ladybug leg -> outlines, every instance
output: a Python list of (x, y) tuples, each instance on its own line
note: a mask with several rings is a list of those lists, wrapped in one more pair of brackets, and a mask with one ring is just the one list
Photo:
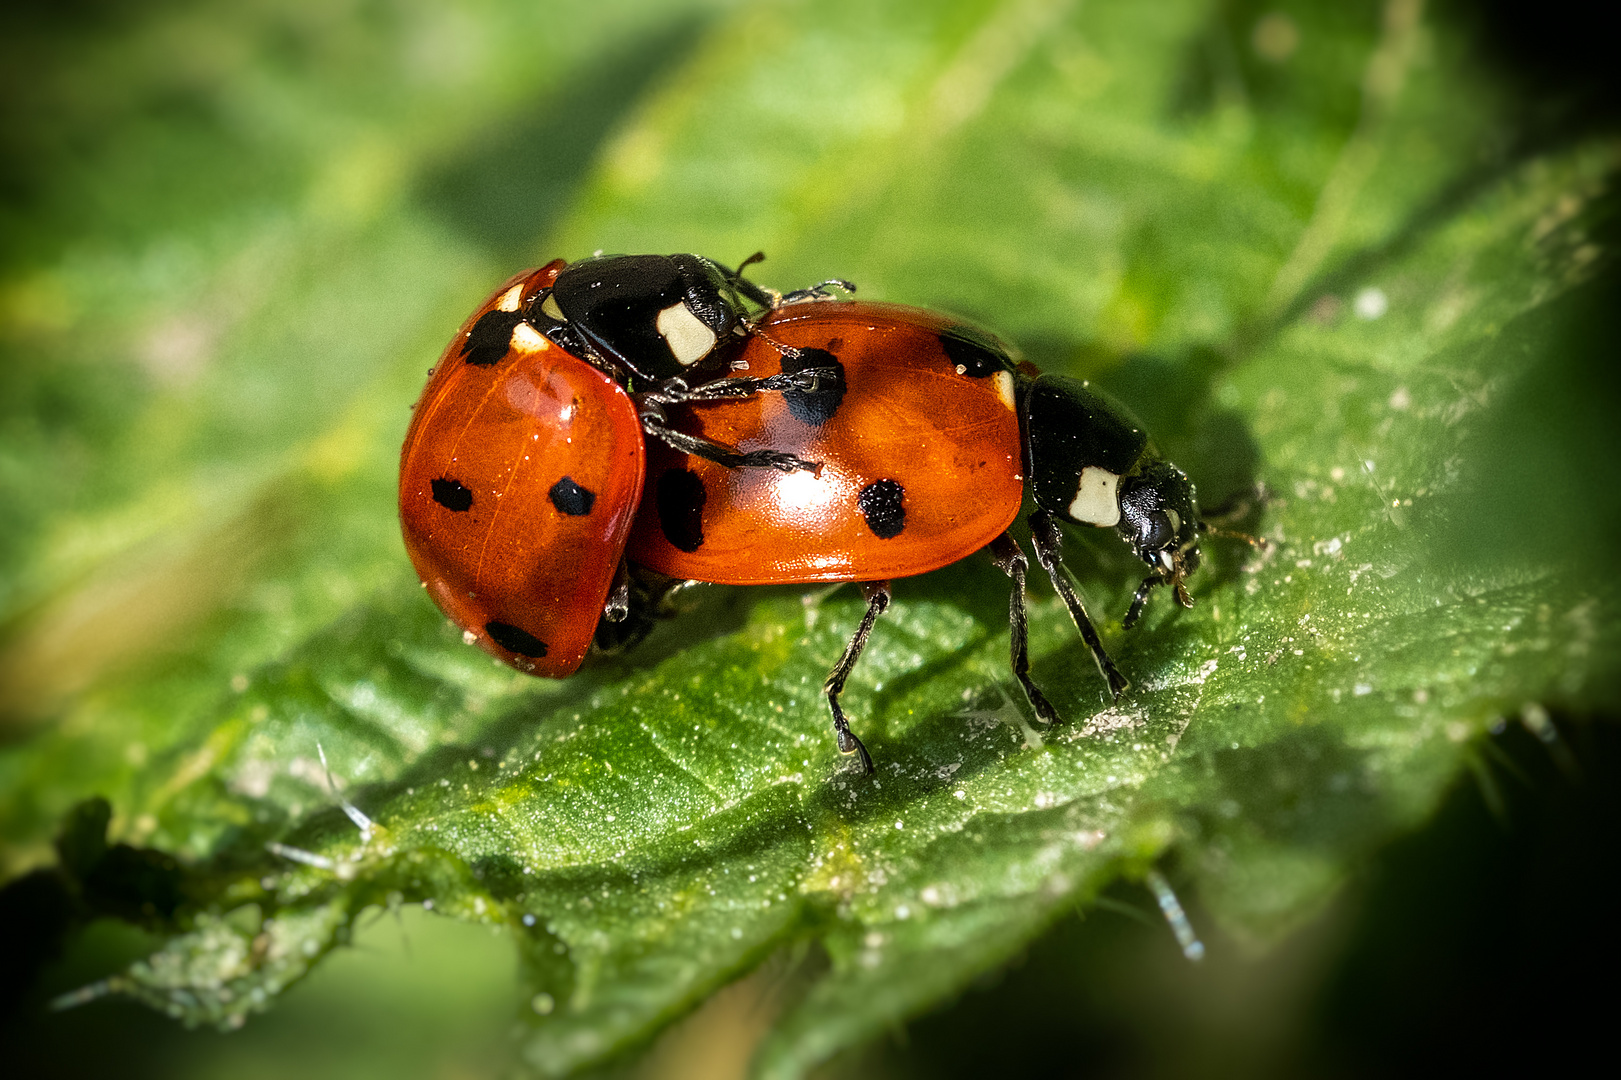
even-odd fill
[(815, 473), (820, 470), (820, 463), (809, 462), (792, 454), (768, 450), (742, 452), (715, 442), (679, 431), (672, 427), (664, 410), (665, 406), (681, 402), (693, 393), (679, 379), (673, 379), (656, 389), (638, 394), (635, 398), (643, 430), (646, 435), (659, 439), (677, 451), (728, 467), (771, 467), (785, 472), (804, 471)]
[(1009, 533), (1005, 532), (990, 544), (989, 550), (994, 563), (1014, 581), (1010, 600), (1010, 659), (1013, 672), (1020, 682), (1039, 719), (1049, 724), (1056, 723), (1061, 719), (1057, 711), (1029, 676), (1025, 585), (1028, 562), (1026, 555)]
[(669, 403), (697, 402), (746, 397), (759, 393), (795, 391), (814, 393), (821, 392), (823, 379), (831, 383), (840, 377), (837, 369), (829, 367), (817, 367), (765, 377), (720, 378), (668, 397)]
[(855, 285), (842, 279), (830, 279), (808, 288), (782, 294), (755, 284), (745, 279), (743, 273), (749, 266), (764, 261), (766, 255), (761, 251), (757, 251), (741, 263), (735, 271), (720, 267), (729, 285), (744, 297), (763, 307), (774, 309), (783, 305), (807, 300), (832, 298), (828, 290), (831, 285), (851, 294), (856, 293)]
[(1029, 520), (1036, 557), (1048, 574), (1056, 590), (1063, 599), (1110, 690), (1115, 701), (1130, 684), (1112, 662), (1088, 616), (1081, 600), (1064, 572), (1061, 556), (1062, 535), (1056, 521), (1045, 510), (1030, 514)]
[(613, 582), (605, 602), (601, 618), (615, 624), (624, 621), (630, 610), (630, 581), (628, 564), (625, 559), (621, 558), (614, 577)]
[(867, 611), (840, 659), (828, 676), (824, 685), (832, 716), (839, 751), (844, 754), (859, 753), (866, 774), (874, 772), (873, 762), (863, 743), (853, 734), (839, 700), (846, 681), (861, 654), (876, 620), (888, 607), (891, 597), (890, 583), (886, 581), (861, 583), (862, 593), (868, 604)]
[(825, 300), (834, 298), (829, 289), (835, 287), (851, 295), (855, 294), (857, 290), (855, 284), (843, 279), (827, 279), (811, 287), (792, 291), (782, 296), (781, 304), (792, 304), (812, 300)]
[(593, 642), (594, 651), (607, 655), (618, 655), (640, 643), (658, 623), (679, 613), (673, 597), (695, 582), (670, 578), (622, 560), (598, 623)]
[(768, 450), (742, 452), (711, 441), (675, 430), (660, 416), (644, 414), (642, 418), (644, 433), (659, 439), (678, 451), (728, 467), (770, 467), (784, 472), (805, 471), (816, 473), (820, 468), (820, 463), (807, 461), (792, 454)]
[(1132, 601), (1122, 622), (1122, 627), (1129, 630), (1138, 621), (1150, 592), (1153, 587), (1162, 583), (1162, 579), (1157, 576), (1150, 576), (1142, 581), (1135, 593)]

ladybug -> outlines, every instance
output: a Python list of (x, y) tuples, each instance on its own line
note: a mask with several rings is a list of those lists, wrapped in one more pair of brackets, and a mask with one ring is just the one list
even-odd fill
[(1103, 646), (1062, 564), (1060, 522), (1113, 529), (1149, 567), (1124, 622), (1134, 624), (1152, 588), (1165, 585), (1185, 607), (1192, 605), (1184, 580), (1199, 566), (1203, 523), (1194, 486), (1184, 473), (1160, 457), (1141, 425), (1121, 406), (1082, 380), (1049, 374), (1014, 360), (994, 336), (930, 311), (888, 304), (833, 301), (775, 308), (742, 347), (733, 377), (759, 379), (813, 369), (835, 373), (809, 389), (682, 405), (674, 421), (682, 432), (756, 453), (767, 450), (821, 462), (816, 471), (729, 470), (668, 445), (650, 446), (645, 489), (626, 549), (629, 560), (673, 578), (737, 585), (855, 581), (861, 583), (868, 609), (824, 685), (840, 752), (858, 754), (869, 773), (873, 762), (840, 705), (840, 695), (876, 620), (891, 602), (890, 580), (931, 571), (984, 549), (1011, 580), (1011, 668), (1040, 718), (1055, 723), (1060, 715), (1029, 676), (1024, 593), (1028, 559), (1009, 531), (1027, 494), (1037, 507), (1028, 519), (1036, 558), (1054, 582), (1115, 699), (1129, 686)]
[(567, 265), (562, 259), (509, 278), (464, 324), (433, 371), (413, 414), (401, 455), (400, 512), (406, 548), (430, 596), (463, 631), (467, 640), (522, 671), (561, 679), (577, 670), (602, 619), (623, 619), (630, 594), (621, 559), (645, 478), (646, 435), (722, 469), (815, 470), (815, 462), (767, 449), (743, 451), (669, 428), (665, 411), (675, 404), (818, 387), (829, 372), (800, 370), (773, 378), (727, 378), (723, 358), (750, 334), (751, 312), (824, 297), (831, 282), (785, 296), (751, 284), (736, 272), (694, 255), (598, 257)]

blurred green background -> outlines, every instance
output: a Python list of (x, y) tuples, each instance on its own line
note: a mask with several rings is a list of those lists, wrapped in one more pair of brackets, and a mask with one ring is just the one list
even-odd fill
[[(1137, 407), (1215, 503), (1253, 481), (1303, 483), (1313, 427), (1336, 434), (1361, 353), (1396, 373), (1422, 352), (1426, 378), (1496, 410), (1449, 441), (1390, 447), (1374, 419), (1346, 424), (1423, 475), (1475, 477), (1471, 497), (1417, 512), (1425, 567), (1467, 586), (1558, 564), (1608, 579), (1621, 510), (1609, 473), (1616, 454), (1615, 93), (1601, 34), (1570, 5), (991, 2), (841, 3), (163, 2), (134, 6), (79, 0), (0, 14), (0, 726), (0, 874), (14, 882), (53, 862), (57, 822), (88, 794), (113, 799), (113, 838), (198, 860), (257, 848), (330, 803), (302, 743), (242, 748), (262, 706), (290, 733), (324, 729), (346, 779), (389, 792), (475, 741), (517, 747), (526, 690), (462, 657), (410, 590), (391, 507), (394, 457), (411, 402), (451, 327), (515, 268), (597, 250), (697, 251), (728, 262), (765, 248), (761, 279), (782, 286), (847, 275), (866, 296), (939, 306), (991, 324), (1042, 365), (1100, 377)], [(1153, 842), (1209, 949), (1200, 966), (1185, 962), (1136, 872), (1108, 871), (1101, 891), (1030, 922), (1045, 933), (922, 1017), (839, 1051), (826, 1075), (1356, 1075), (1579, 1052), (1614, 994), (1587, 992), (1584, 976), (1614, 968), (1615, 665), (1578, 687), (1519, 674), (1459, 711), (1474, 742), (1330, 859), (1351, 881), (1255, 914), (1228, 897), (1203, 906), (1199, 845)], [(150, 952), (172, 926), (87, 916), (7, 890), (8, 1072), (33, 1076), (504, 1076), (532, 983), (498, 931), (405, 908), (364, 910), (354, 940), (240, 1032), (192, 1031), (127, 1000), (49, 1014), (44, 1003)], [(779, 954), (605, 1071), (644, 1076), (736, 1076), (761, 1042), (794, 975)], [(351, 653), (355, 669), (429, 673), (409, 687), (343, 701), (406, 746), (396, 761), (309, 703), (338, 681), (309, 655)], [(1326, 389), (1280, 422), (1263, 385), (1279, 342), (1319, 326), (1342, 336), (1299, 366)], [(996, 582), (969, 572), (922, 589), (926, 602), (966, 594), (966, 622), (995, 630)], [(647, 656), (554, 693), (565, 711), (676, 650), (668, 637)], [(752, 614), (723, 599), (713, 634), (776, 623), (791, 590)], [(1442, 274), (1423, 319), (1379, 321), (1418, 294), (1385, 283)], [(1081, 544), (1105, 569), (1086, 582), (1116, 610), (1129, 570)], [(953, 689), (992, 670), (976, 660), (929, 671)], [(1137, 656), (1140, 671), (1202, 640), (1192, 632)], [(926, 640), (959, 625), (927, 607), (908, 632)], [(1493, 247), (1494, 228), (1524, 212), (1531, 240)], [(874, 661), (878, 679), (909, 669), (910, 640)], [(1481, 302), (1491, 283), (1525, 280), (1525, 298)], [(1241, 588), (1231, 562), (1209, 602), (1232, 604)], [(1451, 309), (1491, 331), (1447, 340)]]

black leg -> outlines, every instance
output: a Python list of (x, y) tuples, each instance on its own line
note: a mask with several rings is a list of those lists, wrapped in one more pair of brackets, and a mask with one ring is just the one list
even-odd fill
[(1062, 718), (1029, 676), (1025, 587), (1028, 564), (1027, 557), (1009, 533), (1005, 532), (990, 544), (989, 550), (996, 565), (1013, 580), (1013, 587), (1010, 599), (1010, 659), (1013, 672), (1020, 682), (1031, 704), (1039, 718), (1048, 724), (1057, 723)]
[(1139, 619), (1149, 594), (1152, 588), (1162, 583), (1162, 579), (1156, 576), (1151, 576), (1143, 580), (1136, 591), (1132, 601), (1122, 623), (1124, 629), (1131, 629)]
[(602, 618), (613, 623), (621, 622), (627, 617), (630, 607), (630, 581), (628, 563), (621, 558), (602, 613)]
[(783, 305), (803, 302), (809, 300), (832, 299), (829, 287), (835, 287), (851, 295), (857, 291), (855, 284), (843, 279), (828, 279), (806, 289), (795, 290), (784, 295), (780, 300)]
[(791, 454), (768, 450), (741, 452), (714, 442), (673, 430), (661, 417), (644, 413), (641, 420), (645, 434), (659, 439), (678, 451), (729, 467), (770, 467), (784, 472), (805, 471), (816, 473), (820, 468), (820, 462), (810, 462)]
[(842, 657), (827, 677), (824, 686), (832, 716), (839, 751), (844, 754), (859, 753), (866, 774), (874, 771), (872, 759), (862, 742), (853, 734), (839, 700), (846, 681), (860, 656), (877, 618), (886, 610), (891, 598), (889, 581), (861, 583), (862, 594), (869, 606), (859, 626), (850, 640)]
[(671, 578), (623, 560), (594, 636), (594, 651), (607, 655), (618, 655), (640, 643), (659, 623), (680, 613), (674, 598), (693, 582)]
[(747, 397), (758, 393), (796, 390), (814, 394), (822, 389), (821, 383), (825, 380), (832, 381), (838, 378), (837, 369), (824, 367), (807, 369), (793, 373), (785, 373), (767, 377), (721, 378), (688, 390), (666, 391), (659, 394), (661, 403), (675, 404)]
[(1112, 697), (1117, 700), (1122, 692), (1130, 685), (1128, 680), (1120, 673), (1108, 655), (1088, 616), (1080, 599), (1063, 570), (1061, 555), (1062, 534), (1057, 523), (1044, 511), (1038, 511), (1030, 515), (1029, 520), (1036, 557), (1048, 574), (1055, 588), (1064, 601), (1110, 690)]
[(783, 305), (814, 299), (830, 298), (829, 287), (837, 287), (850, 294), (855, 294), (855, 285), (842, 279), (829, 279), (811, 287), (783, 294), (758, 286), (744, 277), (744, 271), (750, 266), (765, 260), (764, 252), (757, 251), (739, 265), (735, 271), (720, 267), (731, 285), (740, 294), (762, 307), (774, 309)]

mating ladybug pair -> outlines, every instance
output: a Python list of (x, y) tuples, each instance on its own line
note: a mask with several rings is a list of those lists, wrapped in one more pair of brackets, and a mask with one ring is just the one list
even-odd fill
[(1059, 714), (1029, 677), (1024, 599), (1027, 557), (1008, 531), (1028, 491), (1037, 508), (1029, 518), (1034, 548), (1116, 698), (1129, 685), (1110, 660), (1061, 564), (1059, 521), (1114, 528), (1150, 568), (1124, 619), (1130, 627), (1154, 585), (1168, 585), (1183, 606), (1192, 606), (1184, 580), (1198, 565), (1202, 522), (1192, 482), (1162, 458), (1130, 414), (1083, 382), (1014, 362), (992, 336), (936, 313), (897, 305), (833, 300), (824, 285), (783, 296), (696, 255), (561, 260), (509, 280), (469, 319), (435, 368), (416, 409), (402, 452), (400, 501), (406, 547), (428, 591), (470, 641), (522, 671), (560, 679), (574, 673), (595, 638), (643, 621), (662, 581), (755, 584), (859, 581), (869, 608), (825, 685), (839, 749), (872, 763), (840, 707), (839, 696), (876, 620), (890, 603), (890, 579), (925, 573), (984, 548), (1011, 580), (1011, 666), (1040, 718), (1056, 723)]

